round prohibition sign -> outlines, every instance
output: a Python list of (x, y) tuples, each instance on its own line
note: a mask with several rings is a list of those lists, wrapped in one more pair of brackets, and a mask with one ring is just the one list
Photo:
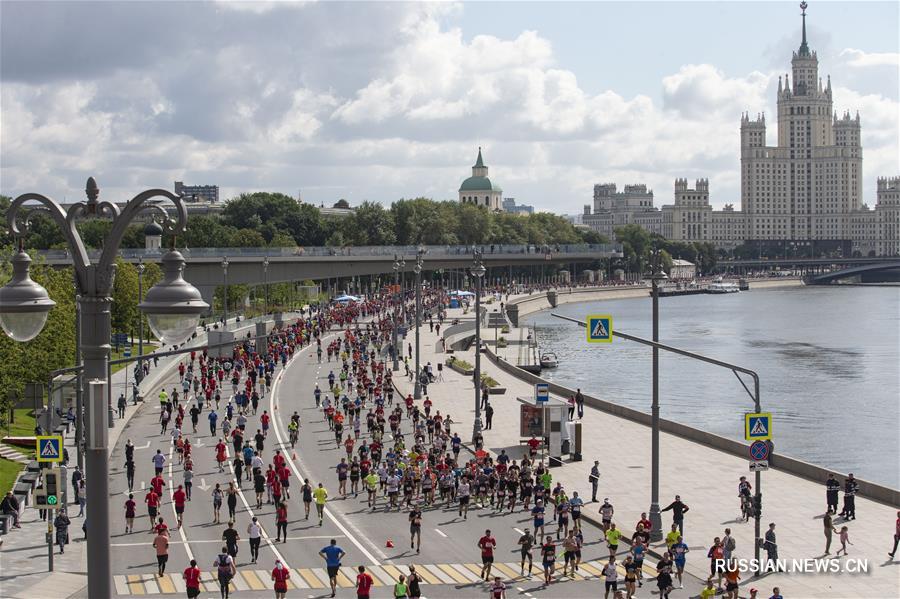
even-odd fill
[(755, 441), (750, 446), (749, 452), (752, 459), (756, 461), (761, 461), (766, 460), (769, 456), (769, 449), (768, 444), (764, 441)]

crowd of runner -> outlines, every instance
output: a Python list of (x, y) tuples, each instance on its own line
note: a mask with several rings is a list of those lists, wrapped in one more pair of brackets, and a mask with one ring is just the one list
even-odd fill
[[(222, 504), (227, 507), (222, 549), (214, 563), (223, 599), (229, 596), (229, 583), (236, 573), (240, 534), (236, 526), (238, 498), (245, 482), (251, 485), (257, 510), (265, 504), (274, 506), (275, 542), (287, 542), (288, 513), (293, 500), (302, 505), (305, 520), (312, 515), (322, 526), (329, 497), (330, 481), (293, 481), (289, 463), (303, 427), (297, 410), (283, 420), (290, 440), (284, 448), (270, 438), (273, 416), (260, 405), (271, 390), (277, 367), (284, 368), (300, 350), (314, 345), (316, 359), (330, 371), (305, 399), (318, 408), (343, 456), (333, 468), (336, 496), (358, 498), (372, 511), (403, 512), (409, 524), (410, 549), (420, 553), (425, 509), (454, 510), (458, 519), (467, 520), (470, 509), (528, 515), (532, 525), (518, 540), (521, 573), (533, 574), (535, 552), (545, 585), (567, 577), (573, 578), (582, 566), (584, 498), (555, 481), (548, 467), (537, 455), (540, 442), (532, 438), (522, 459), (512, 459), (503, 450), (496, 458), (483, 451), (466, 453), (451, 416), (435, 409), (426, 395), (420, 402), (398, 393), (391, 364), (395, 349), (391, 344), (393, 323), (408, 316), (407, 303), (393, 304), (388, 294), (380, 298), (315, 310), (269, 334), (262, 348), (248, 335), (225, 356), (213, 356), (205, 349), (193, 353), (178, 366), (179, 386), (159, 393), (161, 431), (169, 436), (183, 479), (169, 494), (176, 514), (175, 530), (182, 526), (185, 504), (192, 499), (194, 460), (191, 437), (196, 434), (202, 417), (214, 438), (215, 467), (229, 479), (211, 489), (212, 524), (222, 524)], [(662, 558), (656, 562), (652, 581), (643, 574), (652, 526), (645, 513), (627, 533), (613, 523), (614, 509), (607, 498), (599, 507), (601, 534), (610, 554), (602, 570), (606, 596), (632, 598), (646, 582), (655, 586), (661, 598), (683, 585), (682, 580), (689, 549), (682, 536), (681, 522), (689, 508), (677, 498), (667, 507), (675, 516)], [(161, 576), (165, 572), (170, 531), (160, 512), (167, 483), (162, 475), (168, 459), (161, 449), (152, 457), (155, 473), (144, 498)], [(497, 544), (489, 529), (472, 544), (482, 554), (482, 577), (492, 598), (505, 598), (506, 584), (491, 571)], [(129, 496), (125, 504), (126, 532), (134, 532), (134, 447), (129, 439), (125, 449)], [(441, 291), (424, 294), (424, 319), (431, 328), (443, 326), (445, 297)], [(737, 598), (738, 570), (711, 566), (711, 578), (719, 577), (714, 590)], [(343, 551), (333, 541), (320, 552), (327, 566), (333, 597)], [(266, 527), (254, 515), (246, 527), (252, 565), (257, 562)], [(411, 565), (409, 575), (401, 576), (393, 589), (395, 597), (419, 597), (421, 578)], [(200, 595), (200, 569), (194, 560), (183, 572), (188, 598)], [(271, 572), (277, 598), (284, 596), (291, 571), (278, 559)], [(439, 376), (427, 363), (418, 373), (409, 369), (411, 346), (403, 361), (410, 377), (418, 377), (424, 388)], [(712, 564), (734, 550), (727, 536), (716, 540), (708, 555)], [(361, 565), (357, 579), (357, 597), (367, 597), (373, 580)], [(623, 536), (631, 547), (621, 564), (624, 574), (620, 579), (616, 553)], [(592, 501), (597, 501), (594, 483)]]

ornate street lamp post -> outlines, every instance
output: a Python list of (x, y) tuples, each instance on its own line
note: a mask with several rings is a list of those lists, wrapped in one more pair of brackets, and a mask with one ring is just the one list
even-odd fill
[[(659, 480), (660, 472), (659, 433), (660, 429), (659, 422), (659, 348), (654, 344), (652, 351), (652, 396), (651, 417), (652, 421), (651, 440), (652, 463), (651, 504), (649, 511), (649, 516), (651, 524), (651, 540), (656, 541), (663, 539), (662, 524), (659, 502)], [(660, 252), (658, 248), (654, 248), (651, 266), (652, 270), (650, 278), (652, 285), (652, 341), (657, 344), (659, 340), (659, 282), (669, 279), (661, 267)]]
[(397, 331), (398, 325), (398, 312), (399, 308), (397, 304), (398, 294), (399, 271), (400, 267), (399, 257), (395, 254), (392, 268), (394, 272), (394, 287), (392, 295), (394, 302), (392, 309), (393, 320), (392, 337), (393, 363), (392, 369), (395, 372), (399, 371), (399, 353)]
[(421, 277), (423, 262), (423, 257), (425, 253), (425, 249), (420, 245), (417, 250), (416, 259), (416, 264), (414, 269), (416, 285), (415, 294), (415, 370), (414, 399), (421, 399), (420, 365), (420, 336), (421, 314)]
[(265, 256), (263, 261), (264, 279), (265, 309), (265, 314), (269, 314), (269, 296), (268, 277), (267, 273), (269, 264), (269, 260), (268, 256)]
[[(136, 372), (136, 381), (139, 385), (143, 378), (143, 336), (144, 332), (143, 325), (143, 318), (142, 314), (139, 318), (139, 329), (138, 352), (139, 356), (137, 364), (138, 364), (138, 369)], [(142, 256), (141, 258), (140, 256), (137, 268), (138, 274), (139, 290), (139, 294), (138, 298), (139, 302), (143, 301), (143, 278), (145, 267)]]
[(475, 371), (474, 375), (475, 379), (475, 418), (473, 424), (473, 443), (475, 443), (476, 438), (481, 434), (482, 428), (480, 404), (481, 385), (480, 356), (481, 337), (480, 332), (480, 315), (481, 283), (486, 271), (481, 259), (482, 255), (481, 250), (475, 249), (473, 264), (471, 272), (475, 279), (476, 297), (475, 310)]
[(224, 330), (227, 330), (228, 312), (228, 272), (229, 262), (227, 256), (223, 256), (221, 263), (223, 274), (223, 285), (224, 289), (223, 294), (223, 324)]
[[(28, 271), (31, 260), (23, 249), (22, 235), (28, 226), (30, 210), (47, 211), (65, 235), (74, 266), (82, 332), (83, 375), (92, 388), (89, 394), (87, 414), (90, 434), (85, 457), (91, 527), (87, 542), (88, 597), (105, 599), (112, 596), (110, 569), (109, 480), (106, 417), (107, 405), (105, 389), (110, 345), (112, 291), (116, 268), (115, 259), (127, 227), (143, 209), (157, 210), (163, 215), (163, 228), (173, 236), (184, 231), (187, 220), (187, 210), (182, 198), (162, 189), (150, 189), (137, 194), (122, 209), (108, 201), (98, 202), (99, 189), (94, 179), (89, 177), (86, 188), (87, 201), (77, 203), (65, 210), (55, 201), (38, 193), (25, 193), (12, 202), (6, 215), (10, 233), (19, 238), (19, 250), (12, 259), (13, 277), (0, 291), (0, 325), (5, 333), (16, 341), (27, 342), (40, 333), (55, 302), (50, 299), (45, 289), (31, 280)], [(184, 257), (173, 249), (162, 257), (164, 280), (149, 290), (145, 299), (139, 306), (154, 333), (160, 340), (170, 344), (182, 343), (194, 331), (201, 315), (208, 307), (198, 290), (183, 279)], [(78, 217), (95, 218), (105, 215), (112, 217), (112, 226), (97, 263), (92, 263), (76, 227)], [(171, 219), (162, 207), (147, 201), (158, 196), (175, 204), (177, 218)]]

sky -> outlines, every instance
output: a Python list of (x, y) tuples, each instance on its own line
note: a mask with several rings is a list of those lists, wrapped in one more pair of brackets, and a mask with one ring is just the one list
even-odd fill
[[(561, 214), (580, 214), (596, 183), (645, 183), (654, 190), (657, 206), (672, 202), (674, 178), (709, 178), (712, 205), (740, 204), (739, 123), (741, 112), (767, 113), (768, 144), (776, 144), (775, 89), (800, 41), (800, 2), (447, 2), (434, 4), (391, 2), (16, 2), (0, 1), (0, 193), (12, 196), (35, 191), (62, 201), (80, 201), (87, 176), (96, 176), (104, 200), (124, 201), (149, 187), (173, 188), (174, 182), (219, 185), (221, 198), (254, 191), (279, 191), (312, 203), (377, 201), (387, 205), (400, 198), (454, 199), (481, 146), (493, 180), (519, 202)], [(818, 53), (820, 76), (831, 75), (835, 111), (859, 111), (862, 125), (864, 202), (874, 206), (876, 177), (900, 175), (900, 2), (831, 2), (812, 0), (807, 10), (808, 44)]]

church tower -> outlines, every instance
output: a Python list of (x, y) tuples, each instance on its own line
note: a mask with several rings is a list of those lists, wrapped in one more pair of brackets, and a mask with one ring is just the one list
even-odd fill
[(502, 189), (488, 178), (488, 168), (484, 163), (480, 146), (476, 161), (472, 168), (472, 176), (463, 181), (459, 190), (459, 201), (487, 207), (490, 211), (501, 211)]

